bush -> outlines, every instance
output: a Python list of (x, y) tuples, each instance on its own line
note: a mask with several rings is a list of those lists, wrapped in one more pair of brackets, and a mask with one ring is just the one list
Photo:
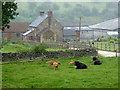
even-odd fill
[(6, 45), (10, 42), (9, 41), (8, 42), (5, 38), (5, 40), (2, 40), (2, 46)]
[(119, 39), (115, 38), (114, 37), (114, 41), (117, 41)]
[(33, 47), (33, 52), (38, 53), (40, 53), (45, 52), (48, 47), (45, 43), (40, 43), (42, 44), (36, 45)]
[(104, 38), (99, 39), (102, 41), (103, 41), (106, 39)]
[(114, 40), (110, 40), (110, 43), (114, 43)]

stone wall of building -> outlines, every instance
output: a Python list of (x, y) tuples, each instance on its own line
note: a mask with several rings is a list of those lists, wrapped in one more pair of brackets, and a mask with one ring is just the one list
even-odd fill
[[(50, 29), (55, 35), (57, 43), (58, 42), (62, 42), (63, 36), (62, 27), (60, 23), (56, 21), (52, 16), (51, 19)], [(35, 31), (33, 31), (29, 34), (28, 34), (26, 38), (28, 39), (26, 40), (29, 40), (29, 36), (34, 36), (35, 38), (35, 33), (37, 33), (44, 29), (44, 28), (48, 28), (48, 19), (47, 17), (44, 21), (39, 24)]]
[[(11, 34), (11, 41), (20, 41), (24, 38), (22, 38), (22, 33), (10, 33)], [(8, 38), (8, 34), (10, 34), (8, 33), (4, 32), (6, 33), (2, 33), (2, 39), (7, 39)]]

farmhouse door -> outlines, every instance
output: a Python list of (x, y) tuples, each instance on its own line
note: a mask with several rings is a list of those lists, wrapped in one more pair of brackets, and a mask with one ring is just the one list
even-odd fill
[(11, 34), (12, 33), (8, 33), (7, 36), (7, 40), (10, 41), (12, 39)]

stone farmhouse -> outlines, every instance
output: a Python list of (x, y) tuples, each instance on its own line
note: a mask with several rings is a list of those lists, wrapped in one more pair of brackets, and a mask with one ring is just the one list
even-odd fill
[(63, 32), (62, 33), (63, 29), (61, 25), (53, 16), (53, 14), (51, 10), (48, 11), (47, 14), (43, 13), (45, 12), (41, 10), (40, 13), (40, 14), (37, 19), (32, 22), (28, 27), (28, 31), (23, 34), (23, 39), (24, 41), (28, 41), (31, 40), (29, 41), (44, 42), (62, 42)]

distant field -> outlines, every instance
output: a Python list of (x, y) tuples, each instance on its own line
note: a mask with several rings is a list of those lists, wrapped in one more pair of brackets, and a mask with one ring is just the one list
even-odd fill
[[(83, 57), (79, 58), (74, 58), (56, 59), (50, 59), (51, 60), (59, 61), (61, 64), (58, 70), (54, 71), (53, 68), (49, 68), (48, 64), (46, 64), (46, 61), (50, 60), (49, 59), (45, 60), (32, 60), (32, 63), (28, 62), (28, 60), (26, 61), (7, 62), (3, 62), (2, 67), (2, 88), (118, 88), (118, 58), (116, 57), (105, 57), (107, 58), (100, 57), (98, 58), (102, 61), (102, 65), (98, 66), (99, 65), (91, 65), (93, 62), (91, 57)], [(72, 61), (79, 61), (86, 64), (88, 67), (88, 69), (80, 70), (81, 69), (76, 70), (74, 66), (67, 64)]]
[[(16, 53), (22, 50), (25, 51), (23, 50), (28, 50), (30, 48), (23, 45), (15, 44), (12, 45), (6, 45), (2, 47), (4, 48), (0, 49), (0, 52), (5, 53), (11, 53), (9, 52), (13, 53)], [(45, 50), (48, 51), (61, 51), (70, 50), (68, 49), (57, 49), (49, 48)]]

